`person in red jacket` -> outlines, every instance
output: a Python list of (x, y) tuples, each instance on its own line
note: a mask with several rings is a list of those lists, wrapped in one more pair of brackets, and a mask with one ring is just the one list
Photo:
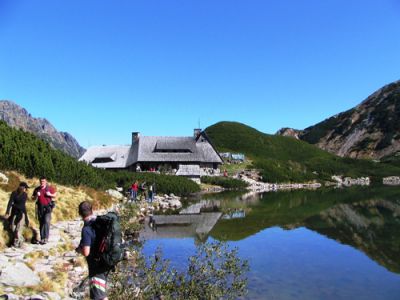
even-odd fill
[(139, 187), (138, 185), (138, 181), (136, 181), (132, 184), (131, 189), (131, 200), (134, 201), (135, 201), (137, 197), (138, 187)]
[(56, 192), (47, 184), (47, 179), (44, 177), (40, 177), (40, 186), (36, 187), (32, 195), (32, 199), (36, 199), (37, 217), (39, 222), (40, 228), (40, 238), (41, 236), (40, 244), (45, 244), (48, 242), (50, 229), (51, 216), (52, 210), (54, 206), (54, 200), (56, 196)]

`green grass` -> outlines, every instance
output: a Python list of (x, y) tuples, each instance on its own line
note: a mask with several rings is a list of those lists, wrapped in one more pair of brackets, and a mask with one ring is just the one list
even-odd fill
[(248, 185), (247, 183), (241, 180), (228, 177), (204, 176), (202, 177), (201, 178), (201, 182), (206, 184), (217, 185), (223, 187), (227, 189), (245, 189)]
[(400, 174), (400, 166), (389, 164), (388, 163), (382, 164), (367, 160), (358, 160), (347, 158), (342, 158), (335, 155), (331, 154), (305, 142), (288, 137), (265, 134), (243, 124), (234, 122), (220, 122), (207, 128), (206, 132), (217, 149), (221, 152), (239, 152), (243, 153), (253, 161), (252, 168), (261, 169), (261, 173), (264, 181), (271, 182), (295, 182), (316, 180), (330, 180), (331, 175), (339, 175), (355, 177), (366, 176), (370, 176), (374, 182), (380, 182), (382, 177), (392, 175)]
[(232, 176), (237, 174), (244, 170), (249, 169), (252, 167), (252, 161), (247, 159), (246, 160), (246, 161), (242, 163), (225, 163), (220, 167), (221, 171), (226, 170), (229, 176)]

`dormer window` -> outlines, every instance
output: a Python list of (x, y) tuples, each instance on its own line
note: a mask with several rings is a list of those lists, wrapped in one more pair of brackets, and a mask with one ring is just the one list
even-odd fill
[(99, 155), (90, 163), (107, 163), (115, 161), (116, 157), (116, 153), (106, 153), (104, 154)]
[(188, 143), (187, 141), (172, 141), (158, 140), (153, 151), (155, 153), (193, 153), (193, 147), (192, 143)]

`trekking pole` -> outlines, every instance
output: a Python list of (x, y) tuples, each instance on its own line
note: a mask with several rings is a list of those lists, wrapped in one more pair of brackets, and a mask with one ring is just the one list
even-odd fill
[(73, 290), (70, 296), (71, 296), (78, 300), (83, 300), (84, 298), (84, 294), (83, 290), (85, 285), (89, 278), (89, 276), (86, 276), (82, 281), (77, 287), (73, 288)]

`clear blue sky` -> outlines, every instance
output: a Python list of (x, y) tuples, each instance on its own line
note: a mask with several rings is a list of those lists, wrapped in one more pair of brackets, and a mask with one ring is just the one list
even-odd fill
[(144, 135), (163, 135), (176, 136), (191, 135), (199, 120), (202, 129), (222, 120), (242, 122), (267, 133), (274, 133), (281, 127), (305, 128), (335, 114), (353, 107), (378, 88), (400, 78), (400, 0), (255, 0), (237, 1), (233, 0), (129, 1), (72, 0), (64, 1), (0, 0), (0, 99), (11, 100), (24, 107), (35, 117), (46, 117), (57, 129), (71, 133), (84, 147), (100, 144), (128, 144), (132, 131), (139, 131)]

